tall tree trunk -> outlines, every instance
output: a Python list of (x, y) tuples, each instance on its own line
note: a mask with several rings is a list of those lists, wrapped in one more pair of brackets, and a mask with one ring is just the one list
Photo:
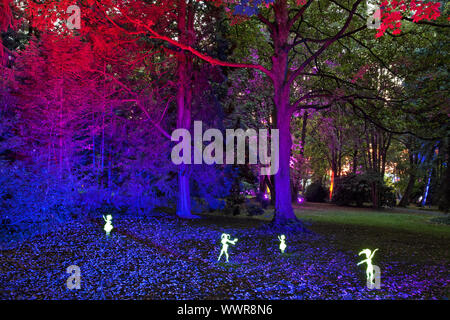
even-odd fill
[[(190, 129), (191, 121), (192, 93), (192, 87), (191, 78), (193, 70), (193, 59), (184, 52), (178, 52), (178, 68), (177, 72), (178, 76), (177, 107), (177, 128)], [(191, 214), (190, 183), (190, 169), (189, 165), (181, 164), (179, 169), (178, 178), (178, 189), (177, 216), (184, 218), (192, 218), (197, 217)], [(193, 23), (193, 8), (191, 4), (188, 9), (185, 0), (179, 0), (178, 5), (178, 25), (180, 42), (190, 46), (193, 44), (193, 36), (194, 32)]]
[[(114, 117), (111, 116), (110, 124), (111, 128), (110, 135), (109, 151), (108, 158), (108, 175), (107, 184), (108, 188), (110, 188), (112, 183), (112, 174), (113, 160), (112, 156), (113, 148), (113, 139), (115, 128)], [(112, 106), (110, 106), (110, 112), (109, 110), (110, 115), (112, 115)]]
[(275, 187), (276, 191), (275, 206), (275, 221), (283, 221), (289, 219), (295, 219), (295, 215), (292, 207), (290, 183), (290, 166), (291, 146), (292, 144), (290, 132), (290, 113), (285, 113), (281, 112), (278, 116), (277, 122), (280, 135), (279, 148), (279, 169), (275, 176)]
[(293, 182), (291, 182), (291, 188), (292, 194), (291, 192), (292, 197), (291, 201), (294, 202), (298, 199), (298, 196), (299, 188), (298, 184), (297, 184)]
[(304, 110), (302, 125), (301, 138), (302, 147), (300, 151), (300, 153), (302, 156), (303, 158), (305, 145), (306, 138), (307, 126), (309, 114), (307, 110)]
[(409, 180), (406, 188), (400, 201), (398, 205), (402, 207), (406, 207), (410, 202), (411, 193), (412, 193), (416, 179), (416, 167), (418, 160), (418, 158), (412, 150), (416, 150), (414, 141), (412, 137), (408, 137), (407, 141), (405, 143), (406, 148), (408, 149), (409, 155)]
[(96, 172), (96, 163), (95, 146), (95, 112), (93, 112), (92, 115), (92, 131), (91, 129), (92, 137), (92, 146), (93, 144), (92, 151), (92, 157), (93, 163), (92, 168), (94, 176), (95, 176)]
[[(191, 106), (186, 98), (187, 85), (189, 75), (186, 73), (187, 63), (185, 55), (181, 53), (178, 58), (178, 81), (177, 104), (177, 128), (183, 128), (189, 130), (191, 121)], [(190, 185), (189, 183), (190, 177), (190, 169), (188, 164), (181, 164), (179, 168), (178, 179), (178, 192), (177, 215), (180, 217), (186, 218), (191, 217)]]
[(267, 180), (267, 186), (268, 186), (271, 198), (270, 199), (270, 203), (271, 205), (275, 205), (276, 193), (275, 185), (275, 181), (273, 176), (269, 176)]
[(264, 196), (266, 188), (266, 176), (264, 175), (260, 175), (259, 178), (259, 189), (257, 194), (257, 198), (260, 202), (264, 201)]
[(358, 160), (357, 155), (358, 157), (358, 151), (355, 147), (353, 154), (352, 159), (353, 157), (352, 172), (354, 174), (356, 174), (357, 170)]
[(63, 127), (63, 107), (64, 103), (63, 98), (63, 83), (62, 85), (63, 80), (61, 79), (58, 84), (58, 88), (59, 106), (60, 107), (59, 112), (59, 140), (58, 138), (59, 144), (59, 179), (62, 179), (63, 173), (63, 132), (64, 134)]
[[(309, 115), (307, 110), (304, 110), (304, 112), (302, 118), (301, 140), (301, 144), (300, 155), (302, 160), (301, 165), (303, 165), (304, 148), (306, 139), (306, 133), (308, 117)], [(298, 200), (298, 192), (303, 189), (302, 186), (302, 181), (297, 177), (296, 179), (294, 178), (292, 182), (292, 201), (295, 202)], [(297, 168), (297, 170), (301, 170), (301, 166), (300, 168)], [(296, 180), (297, 179), (297, 181), (293, 181)]]
[(330, 203), (332, 200), (333, 193), (334, 189), (335, 177), (335, 172), (332, 168), (331, 173), (330, 181), (329, 198)]
[(292, 200), (290, 184), (290, 162), (292, 142), (290, 131), (291, 111), (288, 104), (289, 100), (289, 90), (283, 86), (279, 88), (275, 88), (276, 124), (277, 128), (279, 131), (279, 169), (275, 176), (275, 188), (276, 192), (275, 203), (275, 214), (274, 218), (275, 222), (279, 222), (283, 223), (287, 220), (292, 219), (296, 219), (292, 206)]
[(290, 181), (290, 162), (292, 141), (291, 139), (290, 126), (292, 111), (290, 104), (290, 87), (287, 81), (287, 76), (289, 71), (288, 52), (286, 49), (288, 45), (289, 33), (289, 18), (287, 1), (279, 1), (274, 4), (275, 22), (276, 26), (271, 32), (271, 36), (274, 43), (274, 54), (272, 57), (272, 78), (274, 94), (273, 98), (275, 107), (275, 121), (276, 127), (279, 131), (279, 169), (275, 176), (275, 188), (276, 192), (275, 203), (274, 223), (284, 224), (288, 220), (297, 220), (293, 210)]
[[(177, 128), (183, 128), (189, 130), (191, 119), (191, 112), (190, 105), (186, 103), (186, 81), (185, 79), (186, 75), (184, 61), (184, 57), (180, 57), (178, 70), (179, 80), (179, 86), (177, 94)], [(190, 169), (188, 164), (181, 164), (179, 168), (178, 179), (178, 192), (177, 215), (180, 217), (187, 218), (192, 217), (191, 211), (190, 190)]]
[(372, 204), (373, 208), (377, 209), (380, 207), (379, 194), (379, 187), (377, 182), (372, 182), (371, 193), (372, 200)]
[(450, 169), (449, 165), (450, 157), (450, 150), (449, 139), (447, 136), (446, 141), (446, 148), (447, 150), (445, 160), (447, 164), (446, 167), (445, 172), (442, 176), (442, 180), (439, 186), (438, 197), (437, 201), (439, 208), (439, 210), (441, 210), (447, 213), (450, 209)]
[[(100, 175), (103, 176), (104, 166), (104, 158), (105, 140), (105, 105), (103, 105), (102, 116), (102, 131), (101, 150), (101, 166)], [(103, 179), (101, 178), (102, 180), (102, 186), (103, 184)]]
[(403, 195), (399, 203), (400, 208), (401, 207), (405, 207), (410, 203), (410, 199), (411, 193), (413, 190), (416, 178), (415, 172), (411, 172), (407, 186)]

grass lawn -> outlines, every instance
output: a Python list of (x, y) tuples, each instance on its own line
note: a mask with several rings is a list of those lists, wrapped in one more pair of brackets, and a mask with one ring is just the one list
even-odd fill
[[(434, 211), (425, 211), (412, 208), (404, 209), (397, 208), (378, 210), (370, 208), (342, 207), (324, 203), (305, 203), (301, 205), (294, 205), (295, 214), (306, 224), (308, 229), (327, 238), (329, 242), (341, 250), (349, 252), (358, 252), (364, 248), (380, 248), (379, 255), (383, 255), (383, 259), (400, 260), (406, 263), (417, 264), (435, 262), (441, 263), (450, 261), (450, 225), (433, 222), (437, 218), (446, 218), (445, 214)], [(273, 216), (273, 208), (269, 207), (264, 215), (250, 218), (241, 215), (232, 218), (235, 220), (270, 221)]]
[(450, 238), (450, 227), (447, 225), (435, 223), (431, 220), (437, 216), (429, 213), (415, 213), (419, 210), (410, 210), (400, 211), (396, 209), (388, 209), (380, 211), (363, 208), (357, 208), (339, 207), (327, 204), (306, 204), (305, 206), (299, 207), (295, 210), (297, 217), (306, 221), (327, 223), (334, 224), (341, 224), (379, 228), (384, 228), (395, 229), (403, 231), (428, 235), (440, 238)]

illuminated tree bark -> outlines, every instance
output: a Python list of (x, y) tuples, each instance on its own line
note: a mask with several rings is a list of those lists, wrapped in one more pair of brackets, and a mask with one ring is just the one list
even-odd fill
[[(192, 83), (191, 79), (193, 70), (193, 60), (189, 53), (181, 52), (177, 54), (178, 69), (177, 70), (178, 81), (177, 98), (177, 128), (190, 130), (191, 122), (192, 100)], [(184, 218), (194, 218), (191, 212), (190, 187), (190, 166), (182, 163), (179, 168), (178, 179), (178, 189), (177, 216)], [(192, 4), (186, 5), (186, 0), (178, 0), (178, 18), (179, 42), (191, 47), (194, 42), (194, 10)]]
[(290, 99), (291, 95), (291, 86), (295, 79), (302, 75), (306, 67), (319, 56), (333, 43), (343, 36), (348, 27), (361, 0), (356, 1), (351, 10), (343, 26), (335, 36), (323, 41), (323, 45), (315, 52), (310, 55), (299, 67), (292, 71), (289, 61), (289, 52), (293, 47), (289, 40), (289, 36), (293, 26), (313, 1), (308, 1), (291, 19), (289, 16), (289, 6), (287, 0), (278, 0), (273, 4), (274, 18), (273, 23), (259, 15), (260, 20), (269, 28), (274, 46), (274, 52), (272, 58), (272, 69), (268, 73), (272, 81), (274, 93), (273, 97), (275, 108), (276, 127), (279, 131), (280, 138), (279, 145), (279, 170), (275, 176), (275, 187), (276, 193), (274, 223), (279, 224), (283, 224), (288, 221), (298, 221), (293, 210), (290, 183), (290, 161), (292, 142), (290, 130), (291, 118), (294, 111), (300, 104), (304, 100), (300, 99), (291, 105)]
[(2, 41), (1, 32), (6, 31), (7, 31), (8, 28), (12, 26), (12, 23), (13, 19), (10, 4), (11, 0), (0, 0), (0, 66), (3, 64), (4, 60), (4, 49), (2, 43)]
[(272, 63), (273, 67), (271, 71), (274, 94), (273, 98), (275, 107), (275, 121), (276, 127), (279, 131), (279, 169), (275, 176), (275, 191), (276, 189), (274, 222), (278, 223), (282, 223), (290, 219), (296, 219), (292, 206), (292, 200), (290, 182), (290, 161), (292, 142), (290, 130), (290, 124), (293, 111), (289, 104), (290, 90), (290, 85), (287, 79), (288, 69), (289, 65), (288, 60), (288, 52), (285, 48), (287, 47), (289, 34), (287, 2), (283, 1), (279, 1), (274, 6), (276, 23), (276, 27), (271, 30), (271, 36), (274, 42), (274, 53), (272, 57)]

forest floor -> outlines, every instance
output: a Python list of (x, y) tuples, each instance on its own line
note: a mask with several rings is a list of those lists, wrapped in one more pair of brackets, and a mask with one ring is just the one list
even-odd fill
[[(280, 254), (278, 237), (260, 228), (270, 217), (249, 218), (225, 216), (212, 213), (191, 221), (180, 220), (174, 217), (144, 217), (116, 216), (113, 221), (114, 227), (110, 237), (105, 237), (102, 218), (73, 222), (56, 231), (22, 241), (13, 248), (0, 249), (0, 299), (346, 299), (449, 299), (450, 226), (446, 225), (435, 225), (416, 213), (378, 211), (309, 204), (295, 209), (298, 215), (303, 219), (312, 233), (288, 234), (286, 254)], [(367, 289), (365, 279), (365, 265), (356, 266), (363, 258), (357, 254), (364, 248), (378, 249), (372, 262), (381, 269), (381, 289)], [(216, 262), (220, 249), (220, 235), (225, 232), (238, 239), (236, 245), (229, 245), (230, 263)], [(79, 265), (81, 273), (81, 289), (70, 290), (65, 286), (69, 275), (65, 269), (71, 265)]]

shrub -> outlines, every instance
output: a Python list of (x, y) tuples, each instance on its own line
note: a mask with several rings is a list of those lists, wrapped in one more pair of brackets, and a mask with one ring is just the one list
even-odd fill
[(60, 183), (60, 180), (55, 179), (44, 170), (34, 172), (21, 167), (10, 165), (0, 162), (0, 218), (1, 222), (0, 229), (0, 239), (7, 241), (16, 239), (29, 237), (39, 233), (43, 233), (48, 231), (63, 223), (68, 221), (79, 214), (79, 209), (75, 200), (76, 196), (76, 192), (69, 182)]
[(250, 203), (246, 205), (246, 209), (247, 209), (248, 216), (256, 216), (261, 215), (265, 213), (264, 209), (259, 205), (255, 203)]
[(392, 207), (396, 206), (396, 197), (394, 188), (390, 186), (385, 185), (381, 185), (380, 188), (380, 202), (381, 206), (385, 206)]
[(217, 199), (212, 197), (208, 197), (206, 198), (208, 205), (208, 210), (211, 211), (221, 210), (224, 209), (226, 203), (225, 201), (221, 199)]
[(324, 202), (327, 196), (327, 191), (319, 181), (313, 183), (306, 188), (305, 196), (308, 202)]
[(371, 194), (373, 182), (378, 186), (379, 200), (380, 206), (395, 206), (395, 194), (393, 188), (385, 184), (383, 180), (372, 174), (358, 174), (360, 175), (351, 174), (349, 175), (340, 177), (336, 182), (332, 198), (332, 202), (341, 206), (345, 206), (355, 204), (360, 207), (365, 202), (371, 202), (372, 200)]
[(370, 182), (365, 175), (348, 175), (335, 180), (336, 182), (332, 198), (332, 202), (340, 206), (344, 206), (349, 205), (354, 203), (358, 206), (362, 206), (364, 202), (370, 202), (371, 196), (370, 192), (371, 190)]

